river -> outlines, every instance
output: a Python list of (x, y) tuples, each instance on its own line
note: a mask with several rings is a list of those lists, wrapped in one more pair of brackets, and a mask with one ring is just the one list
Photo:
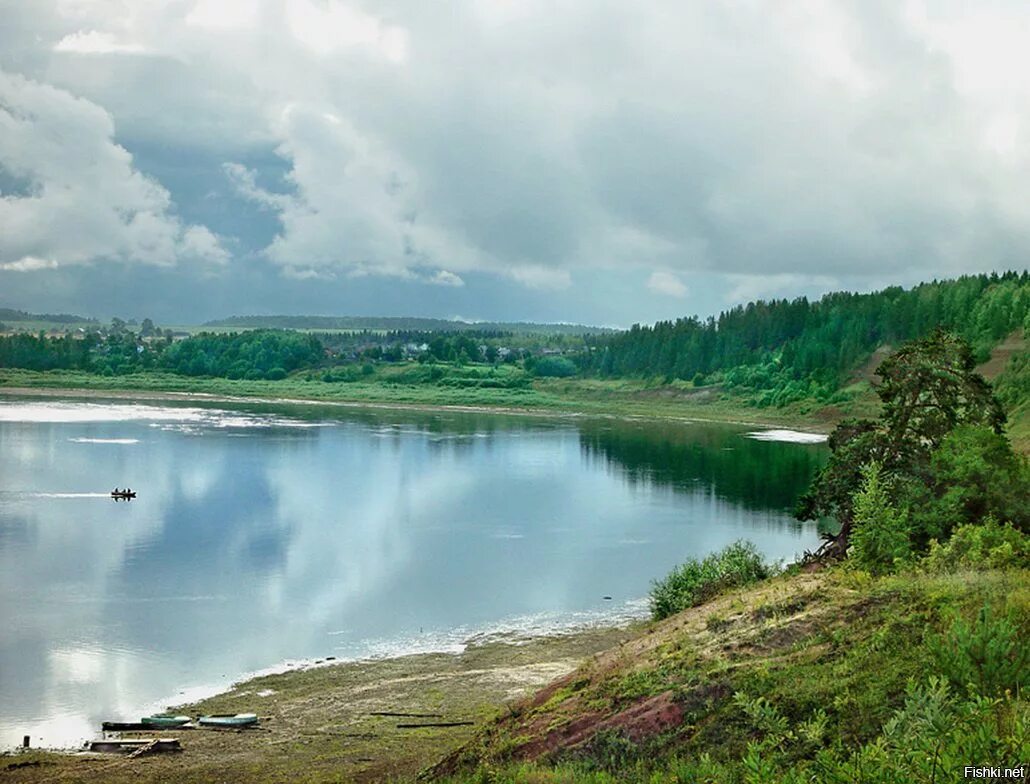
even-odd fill
[[(818, 544), (816, 527), (792, 520), (789, 509), (826, 456), (824, 445), (758, 440), (743, 426), (425, 412), (378, 412), (309, 406), (223, 405), (0, 398), (0, 748), (31, 734), (34, 745), (69, 746), (95, 734), (101, 720), (137, 720), (142, 713), (219, 690), (245, 674), (315, 659), (349, 659), (421, 651), (458, 649), (473, 635), (541, 633), (646, 614), (649, 583), (688, 556), (702, 556), (740, 538), (750, 539), (771, 559), (786, 559)], [(115, 486), (137, 490), (136, 500), (118, 503), (107, 495)]]

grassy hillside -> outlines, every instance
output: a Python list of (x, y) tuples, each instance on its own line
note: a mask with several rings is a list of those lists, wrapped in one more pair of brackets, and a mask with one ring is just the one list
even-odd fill
[[(934, 576), (914, 574), (875, 579), (863, 573), (838, 570), (777, 578), (757, 588), (737, 591), (653, 625), (635, 639), (591, 659), (574, 672), (506, 710), (469, 743), (433, 768), (434, 779), (452, 782), (592, 782), (625, 781), (772, 782), (836, 747), (855, 749), (875, 741), (906, 701), (926, 699), (931, 677), (942, 674), (933, 650), (936, 639), (948, 635), (955, 618), (973, 619), (985, 605), (1013, 619), (1023, 638), (1030, 629), (1030, 575), (1025, 570), (973, 572)], [(1002, 735), (1010, 737), (1010, 765), (1027, 759), (1027, 702), (1018, 698), (994, 714)], [(866, 781), (843, 776), (800, 778), (796, 781)], [(962, 770), (943, 770), (939, 781), (960, 781)], [(942, 738), (953, 729), (942, 714), (937, 731)], [(764, 775), (753, 772), (749, 755), (768, 767)], [(899, 770), (894, 782), (917, 781)]]

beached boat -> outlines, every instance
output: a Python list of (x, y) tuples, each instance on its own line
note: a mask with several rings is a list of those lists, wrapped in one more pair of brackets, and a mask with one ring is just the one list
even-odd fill
[(258, 718), (256, 714), (252, 713), (239, 713), (237, 714), (217, 714), (202, 716), (198, 718), (197, 723), (203, 726), (222, 727), (245, 727), (254, 725), (258, 723)]
[(141, 719), (140, 723), (149, 728), (177, 728), (191, 721), (191, 717), (184, 715), (152, 715)]

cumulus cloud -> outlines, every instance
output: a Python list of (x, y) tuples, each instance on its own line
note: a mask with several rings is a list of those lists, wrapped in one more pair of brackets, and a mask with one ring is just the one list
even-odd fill
[(205, 227), (184, 225), (173, 213), (168, 192), (161, 185), (134, 169), (131, 155), (114, 141), (114, 121), (101, 107), (56, 88), (0, 71), (0, 170), (22, 187), (0, 194), (0, 262), (6, 270), (27, 271), (106, 260), (168, 266), (183, 258), (211, 262), (224, 262), (228, 256), (217, 239)]
[[(106, 211), (116, 230), (85, 232), (84, 246), (121, 258), (170, 259), (187, 250), (225, 261), (217, 237), (194, 234), (175, 220), (163, 186), (134, 172), (128, 153), (114, 142), (110, 113), (133, 142), (155, 145), (188, 162), (203, 158), (255, 215), (262, 262), (295, 279), (395, 278), (452, 286), (484, 271), (502, 286), (573, 294), (601, 279), (647, 280), (634, 296), (647, 303), (697, 298), (701, 276), (718, 276), (733, 295), (790, 293), (796, 285), (871, 285), (994, 268), (1023, 267), (1030, 234), (1030, 57), (1025, 53), (1030, 13), (1022, 4), (991, 0), (973, 6), (913, 1), (902, 4), (820, 0), (774, 3), (571, 0), (564, 3), (456, 1), (446, 12), (417, 0), (190, 0), (170, 5), (42, 1), (23, 13), (32, 23), (0, 31), (0, 63), (65, 90), (66, 115), (90, 119), (92, 146), (61, 150), (75, 172), (100, 149), (119, 199), (145, 206), (137, 228), (122, 207)], [(35, 234), (45, 222), (6, 220), (3, 242), (19, 247), (1, 260), (78, 258), (71, 248), (52, 249)], [(91, 202), (90, 214), (117, 200), (106, 196)]]
[(453, 287), (461, 287), (465, 285), (464, 280), (459, 276), (446, 270), (439, 270), (430, 276), (426, 282), (437, 285)]

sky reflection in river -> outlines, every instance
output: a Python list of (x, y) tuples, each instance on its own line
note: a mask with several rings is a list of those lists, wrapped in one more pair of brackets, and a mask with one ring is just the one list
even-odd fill
[[(817, 543), (815, 529), (792, 522), (788, 507), (823, 458), (820, 446), (762, 442), (743, 437), (746, 428), (351, 411), (332, 421), (324, 409), (273, 409), (254, 406), (231, 412), (211, 407), (0, 401), (0, 603), (6, 627), (0, 642), (0, 746), (12, 745), (25, 733), (52, 745), (72, 743), (92, 733), (103, 719), (134, 719), (150, 704), (183, 698), (284, 661), (329, 656), (348, 658), (416, 650), (454, 649), (477, 631), (540, 631), (643, 610), (649, 582), (688, 555), (706, 553), (740, 537), (750, 538), (772, 558), (788, 557)], [(138, 489), (138, 500), (117, 504), (105, 495), (115, 486)]]

